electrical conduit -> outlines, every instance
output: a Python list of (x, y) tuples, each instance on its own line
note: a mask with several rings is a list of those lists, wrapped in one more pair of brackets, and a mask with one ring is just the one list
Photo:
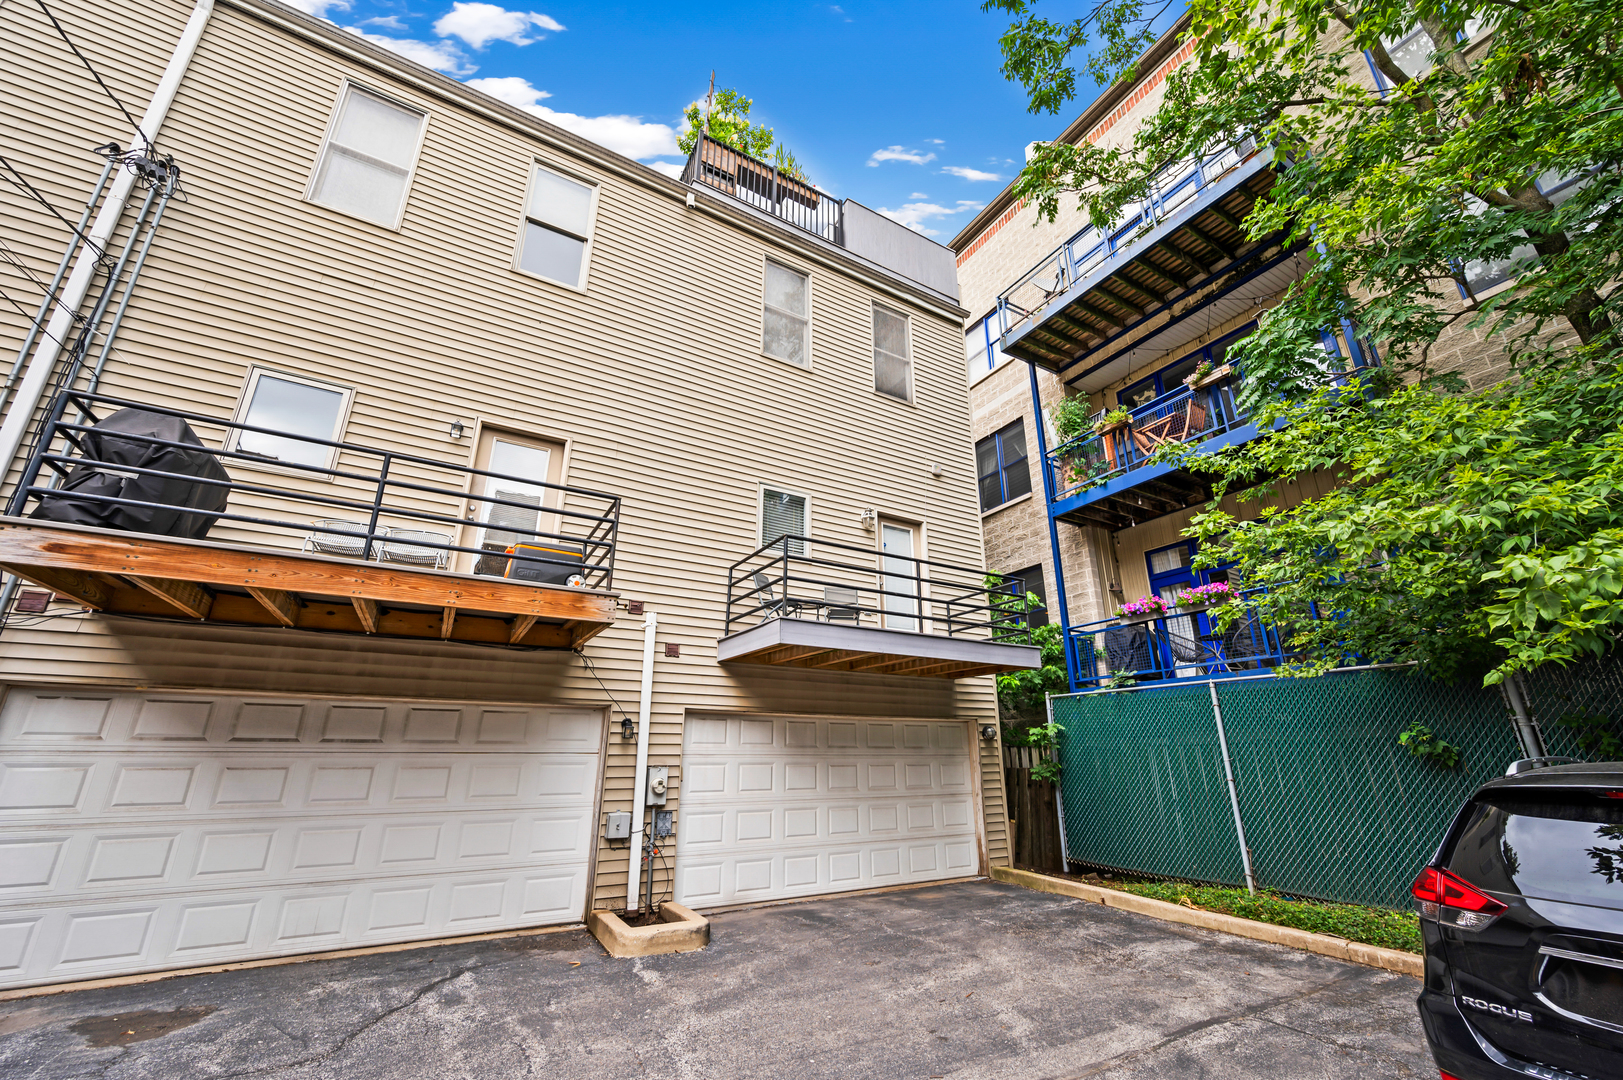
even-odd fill
[(635, 913), (640, 907), (638, 897), (641, 875), (641, 863), (645, 830), (644, 817), (646, 806), (648, 753), (657, 613), (651, 610), (646, 612), (644, 627), (643, 655), (637, 730), (637, 746), (634, 779), (632, 823), (626, 904), (625, 911)]

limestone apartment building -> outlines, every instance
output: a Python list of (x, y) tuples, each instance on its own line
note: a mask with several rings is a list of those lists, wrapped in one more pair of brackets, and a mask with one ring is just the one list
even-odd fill
[[(1048, 601), (1048, 613), (1064, 621), (1073, 690), (1099, 687), (1115, 673), (1148, 680), (1256, 671), (1279, 657), (1280, 643), (1273, 629), (1253, 622), (1219, 636), (1203, 614), (1174, 614), (1135, 630), (1114, 618), (1122, 602), (1153, 594), (1169, 600), (1182, 588), (1232, 578), (1226, 569), (1193, 570), (1194, 544), (1181, 533), (1211, 494), (1196, 475), (1146, 460), (1167, 440), (1229, 446), (1263, 435), (1236, 406), (1237, 372), (1223, 362), (1228, 347), (1245, 336), (1299, 272), (1298, 252), (1280, 234), (1248, 241), (1239, 225), (1273, 182), (1275, 164), (1270, 148), (1246, 140), (1167, 170), (1148, 203), (1110, 229), (1099, 232), (1068, 198), (1051, 224), (1005, 189), (953, 241), (968, 324), (966, 354), (988, 568), (1022, 578)], [(1058, 136), (1061, 141), (1124, 145), (1160, 105), (1167, 75), (1194, 54), (1186, 15), (1140, 58), (1135, 78), (1110, 87)], [(1477, 386), (1502, 376), (1504, 360), (1474, 331), (1454, 330), (1431, 353)], [(1131, 425), (1061, 442), (1050, 417), (1062, 399), (1079, 394), (1095, 418), (1123, 407), (1131, 412)], [(1346, 323), (1322, 330), (1323, 346), (1338, 368), (1380, 363), (1376, 347)], [(1429, 67), (1429, 42), (1419, 28), (1387, 50), (1412, 75)], [(1274, 502), (1293, 505), (1322, 491), (1326, 478), (1311, 474), (1280, 482)], [(1467, 267), (1478, 297), (1506, 280), (1505, 266), (1482, 263)], [(1567, 184), (1551, 183), (1551, 199), (1558, 202)], [(1196, 386), (1185, 383), (1199, 368), (1208, 372)], [(1370, 64), (1369, 86), (1386, 86)]]
[[(157, 228), (136, 229), (155, 187), (118, 165), (82, 226), (109, 254), (64, 267), (63, 299), (83, 300), (24, 348), (0, 442), (13, 438), (0, 562), (17, 581), (0, 646), (0, 986), (19, 986), (345, 947), (577, 922), (589, 911), (674, 898), (699, 909), (981, 874), (1007, 860), (992, 674), (1037, 662), (992, 619), (983, 567), (952, 252), (867, 211), (706, 142), (679, 181), (640, 165), (271, 0), (60, 0), (53, 9), (181, 174)], [(106, 163), (91, 148), (130, 140), (129, 125), (33, 6), (0, 7), (5, 158), (69, 219), (79, 212)], [(11, 187), (0, 204), (7, 248), (47, 285), (71, 236), (67, 225)], [(97, 306), (130, 235), (152, 237), (122, 314), (122, 284)], [(22, 349), (43, 290), (0, 316), (6, 349)], [(70, 367), (75, 332), (99, 334)]]

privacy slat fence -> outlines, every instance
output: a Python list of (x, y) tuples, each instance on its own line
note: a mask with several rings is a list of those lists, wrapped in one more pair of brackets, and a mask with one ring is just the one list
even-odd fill
[(1056, 786), (1051, 782), (1033, 778), (1031, 771), (1047, 758), (1046, 752), (1034, 747), (1004, 746), (1003, 753), (1009, 820), (1011, 858), (1016, 866), (1044, 871), (1060, 871), (1064, 868), (1060, 838)]
[[(1087, 867), (1238, 886), (1246, 882), (1234, 804), (1242, 819), (1256, 884), (1294, 895), (1395, 907), (1407, 906), (1409, 886), (1459, 807), (1479, 784), (1501, 773), (1520, 753), (1499, 694), (1476, 686), (1447, 687), (1408, 671), (1368, 670), (1301, 679), (1182, 681), (1156, 687), (1053, 697), (1053, 719), (1065, 729), (1060, 738), (1066, 857)], [(1419, 760), (1397, 743), (1398, 734), (1417, 718), (1462, 751), (1461, 765), (1450, 770)], [(1236, 787), (1231, 801), (1218, 725), (1220, 712)]]

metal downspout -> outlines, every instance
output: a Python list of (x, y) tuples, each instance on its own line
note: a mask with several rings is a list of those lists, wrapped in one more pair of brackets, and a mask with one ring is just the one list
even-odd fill
[(645, 831), (643, 820), (646, 808), (647, 770), (652, 687), (657, 621), (657, 613), (649, 610), (645, 618), (640, 698), (638, 712), (637, 745), (634, 781), (632, 825), (625, 911), (635, 913), (640, 907), (639, 890)]
[(1027, 361), (1031, 395), (1043, 483), (1044, 511), (1049, 533), (1054, 579), (1053, 591), (1057, 600), (1069, 690), (1074, 693), (1079, 689), (1077, 663), (1073, 656), (1066, 586), (1058, 540), (1057, 524), (1052, 514), (1052, 505), (1054, 497), (1053, 481), (1047, 455), (1046, 432), (1035, 363)]

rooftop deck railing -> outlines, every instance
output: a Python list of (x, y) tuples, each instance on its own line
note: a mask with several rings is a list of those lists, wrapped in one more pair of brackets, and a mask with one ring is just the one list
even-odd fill
[(691, 154), (682, 177), (684, 183), (701, 183), (838, 245), (844, 245), (843, 200), (832, 197), (806, 182), (788, 175), (774, 165), (752, 157), (706, 135), (702, 135)]
[(1041, 260), (999, 295), (997, 306), (997, 332), (1005, 338), (1039, 316), (1054, 297), (1064, 293), (1103, 266), (1127, 257), (1140, 237), (1256, 153), (1256, 143), (1249, 138), (1206, 157), (1175, 163), (1162, 169), (1151, 182), (1145, 200), (1126, 208), (1118, 221), (1103, 231), (1090, 223)]
[[(1235, 602), (1241, 606), (1240, 614), (1223, 629), (1216, 610), (1203, 608), (1174, 610), (1160, 616), (1137, 618), (1120, 617), (1071, 626), (1066, 648), (1076, 689), (1143, 684), (1176, 679), (1207, 679), (1257, 675), (1268, 672), (1297, 656), (1289, 647), (1290, 627), (1273, 625), (1262, 619), (1254, 601), (1268, 590), (1261, 587), (1239, 591)], [(1302, 619), (1318, 619), (1318, 612), (1310, 609)]]
[(1129, 424), (1101, 432), (1089, 432), (1062, 443), (1049, 453), (1047, 463), (1053, 481), (1054, 501), (1060, 502), (1143, 467), (1160, 446), (1201, 442), (1244, 426), (1250, 418), (1237, 404), (1234, 376), (1218, 378), (1195, 388), (1184, 386), (1131, 410)]
[(725, 633), (737, 633), (773, 619), (788, 618), (890, 630), (969, 637), (1009, 644), (1029, 644), (1028, 613), (1042, 608), (1029, 608), (1022, 580), (933, 560), (887, 554), (873, 549), (790, 534), (771, 541), (729, 567)]
[[(10, 516), (68, 520), (76, 508), (108, 519), (108, 527), (138, 529), (143, 516), (174, 513), (179, 505), (194, 519), (205, 519), (204, 533), (223, 524), (209, 542), (276, 547), (428, 569), (456, 569), (455, 563), (470, 563), (472, 573), (511, 578), (517, 583), (612, 588), (621, 497), (375, 447), (303, 436), (165, 406), (92, 393), (62, 392), (53, 400), (42, 434), (5, 509)], [(186, 422), (202, 444), (95, 427), (108, 414), (125, 408)], [(215, 476), (131, 464), (153, 449), (211, 457), (222, 467)], [(245, 434), (268, 436), (284, 444), (316, 448), (331, 464), (309, 464), (240, 449)], [(154, 483), (187, 492), (190, 503), (141, 497)]]

